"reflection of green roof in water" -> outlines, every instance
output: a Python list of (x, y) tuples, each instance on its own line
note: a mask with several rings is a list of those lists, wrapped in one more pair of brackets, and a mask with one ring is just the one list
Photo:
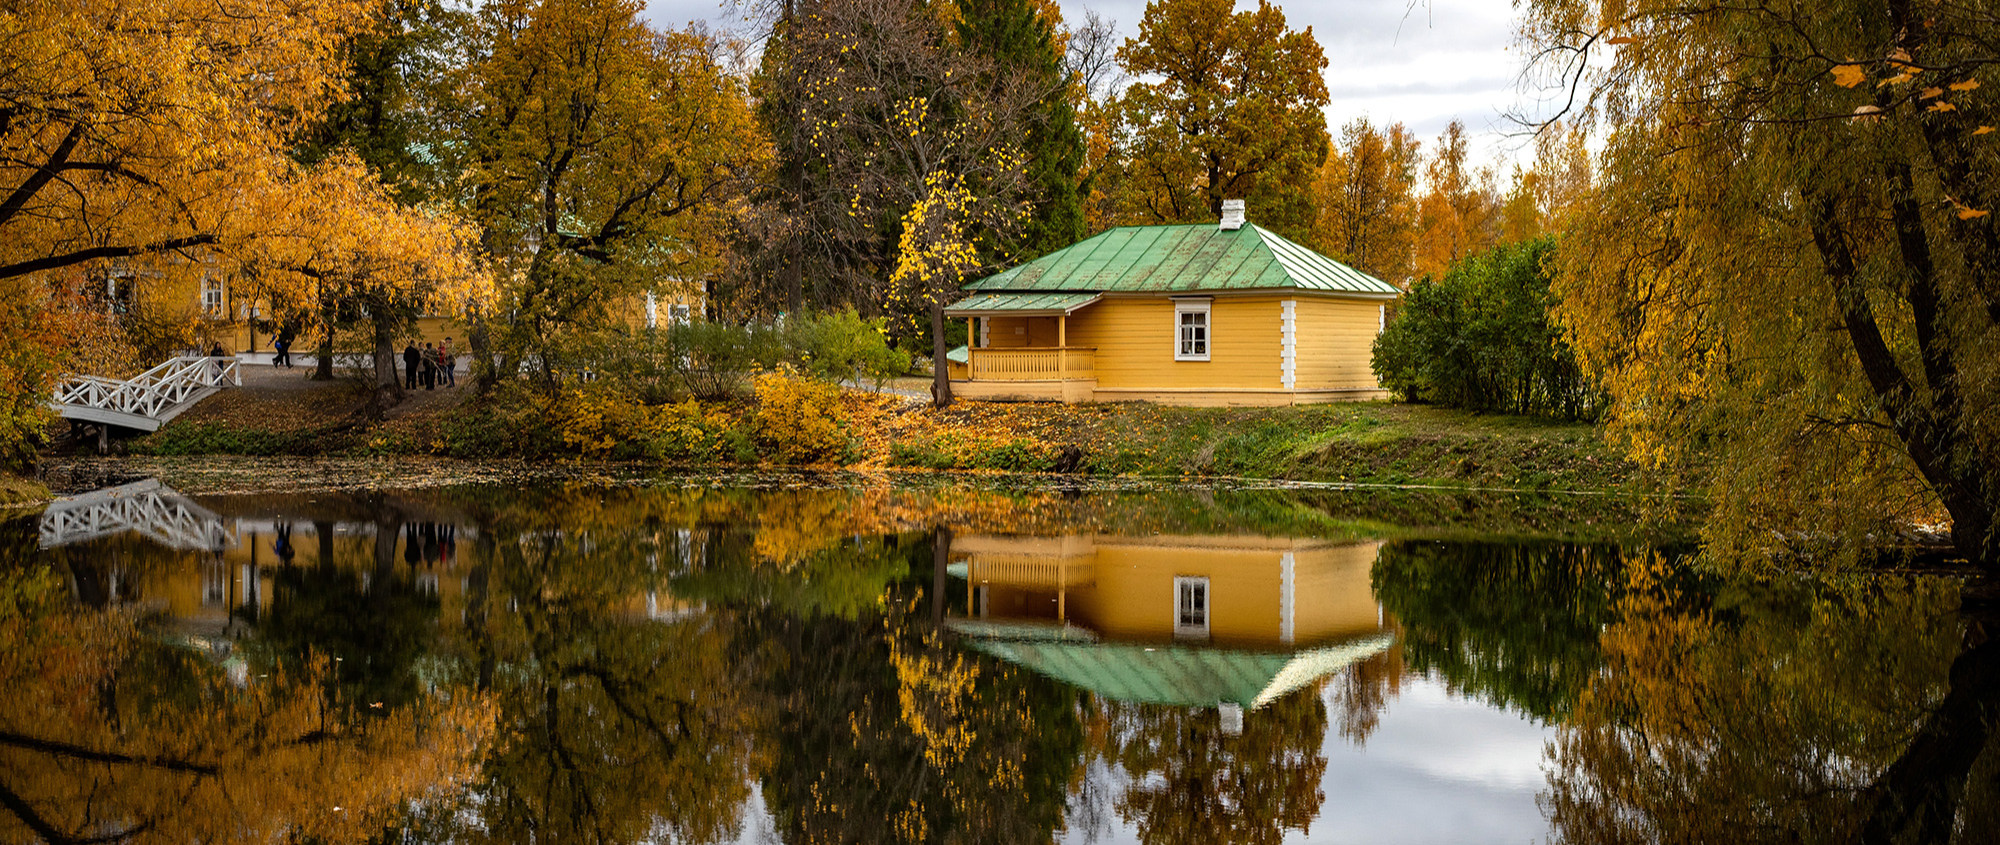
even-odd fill
[(1229, 701), (1254, 709), (1347, 666), (1387, 649), (1395, 641), (1391, 634), (1382, 634), (1294, 653), (1253, 652), (1201, 647), (1050, 641), (970, 639), (970, 647), (1103, 696), (1118, 701), (1196, 707), (1213, 707)]

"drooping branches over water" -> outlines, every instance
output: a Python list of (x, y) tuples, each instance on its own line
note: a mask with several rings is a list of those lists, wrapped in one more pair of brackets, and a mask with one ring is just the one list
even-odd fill
[(1731, 6), (1667, 1), (1601, 5), (1577, 0), (1543, 0), (1527, 5), (1529, 43), (1576, 116), (1606, 129), (1601, 188), (1585, 201), (1559, 254), (1559, 311), (1587, 365), (1602, 370), (1619, 405), (1614, 425), (1642, 458), (1673, 465), (1700, 453), (1714, 456), (1712, 481), (1722, 507), (1709, 532), (1717, 554), (1727, 556), (1791, 547), (1850, 548), (1909, 522), (1949, 523), (1957, 554), (2000, 572), (2000, 243), (1996, 79), (1992, 3), (1860, 2)]

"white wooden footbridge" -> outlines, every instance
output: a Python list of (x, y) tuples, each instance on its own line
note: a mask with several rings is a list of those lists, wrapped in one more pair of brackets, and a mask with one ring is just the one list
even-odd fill
[(154, 479), (145, 480), (55, 501), (41, 514), (39, 530), (41, 548), (52, 548), (133, 531), (161, 545), (188, 551), (216, 551), (236, 545), (237, 538), (222, 518)]
[(153, 432), (195, 404), (227, 386), (242, 386), (238, 359), (234, 357), (179, 356), (130, 379), (122, 380), (85, 375), (68, 376), (57, 385), (50, 404), (61, 416), (72, 420)]

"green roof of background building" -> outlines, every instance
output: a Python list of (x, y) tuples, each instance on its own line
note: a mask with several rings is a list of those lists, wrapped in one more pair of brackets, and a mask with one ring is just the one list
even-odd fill
[(1176, 292), (1295, 289), (1389, 297), (1401, 293), (1395, 286), (1321, 255), (1252, 223), (1230, 232), (1209, 224), (1122, 227), (1108, 230), (1070, 246), (965, 286), (967, 291), (1078, 292)]

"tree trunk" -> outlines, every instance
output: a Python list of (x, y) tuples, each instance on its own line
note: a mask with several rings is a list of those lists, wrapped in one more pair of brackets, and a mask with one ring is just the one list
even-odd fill
[(934, 373), (933, 388), (934, 406), (940, 408), (949, 406), (952, 401), (949, 379), (948, 351), (942, 301), (933, 301), (931, 308), (931, 327), (933, 338), (933, 367)]
[(398, 377), (396, 352), (393, 346), (395, 324), (389, 318), (390, 309), (384, 303), (373, 303), (371, 323), (373, 330), (373, 361), (375, 387), (371, 395), (371, 413), (379, 420), (387, 409), (400, 403), (404, 397), (402, 382)]
[(948, 525), (938, 525), (934, 532), (933, 539), (934, 552), (933, 585), (931, 598), (933, 625), (939, 628), (943, 627), (946, 615), (948, 581), (948, 571), (952, 538), (952, 531)]
[(330, 521), (315, 520), (313, 524), (317, 543), (317, 554), (315, 566), (323, 570), (333, 568), (335, 555), (334, 546), (334, 523)]
[(472, 379), (475, 390), (482, 394), (486, 393), (499, 379), (492, 362), (488, 326), (482, 312), (475, 310), (468, 316), (469, 326), (468, 342), (471, 355), (469, 375)]
[(2000, 622), (1993, 607), (1972, 607), (1968, 600), (1967, 648), (1954, 660), (1949, 673), (1949, 687), (1900, 758), (1886, 769), (1867, 791), (1874, 800), (1860, 836), (1862, 843), (1948, 842), (1959, 819), (1968, 775), (1990, 740), (1996, 723), (2000, 723), (2000, 639), (1987, 639)]
[(329, 296), (323, 295), (321, 304), (322, 308), (322, 326), (323, 332), (312, 379), (324, 381), (331, 380), (334, 375), (334, 319), (336, 315), (335, 301)]

